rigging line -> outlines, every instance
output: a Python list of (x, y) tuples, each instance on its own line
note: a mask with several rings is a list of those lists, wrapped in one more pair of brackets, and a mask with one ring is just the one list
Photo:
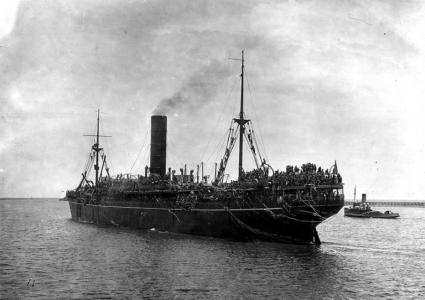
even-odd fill
[[(228, 102), (232, 104), (231, 109), (232, 116), (235, 116), (237, 119), (239, 116), (239, 101), (230, 101)], [(238, 80), (234, 82), (240, 82), (240, 74), (236, 77), (238, 77)]]
[[(110, 148), (108, 143), (108, 139), (101, 139), (103, 140), (99, 140), (99, 144), (98, 146), (102, 145), (103, 150), (102, 151), (104, 154), (105, 152), (105, 148)], [(105, 134), (104, 124), (105, 123), (100, 120), (99, 125), (99, 133), (100, 135)], [(94, 143), (96, 143), (96, 137), (93, 137)], [(101, 116), (102, 115), (106, 114), (104, 112), (100, 112)], [(96, 123), (96, 129), (95, 133), (97, 130), (97, 120)]]
[(89, 162), (91, 158), (92, 154), (92, 150), (90, 150), (89, 155), (88, 154), (87, 159), (85, 163), (84, 171), (87, 171), (88, 169)]
[[(263, 140), (261, 127), (259, 122), (258, 119), (257, 110), (255, 106), (255, 101), (251, 101), (250, 97), (249, 100), (253, 106), (254, 108), (254, 113), (257, 125), (259, 129), (260, 137), (260, 141), (262, 145), (264, 156), (265, 156), (267, 161), (269, 161), (265, 145)], [(245, 75), (248, 87), (248, 90), (251, 97), (253, 98), (253, 92), (251, 92), (251, 86), (249, 82), (248, 76), (246, 71), (245, 70)]]
[(217, 176), (218, 174), (217, 178), (221, 179), (225, 174), (224, 173), (226, 169), (229, 160), (236, 141), (236, 138), (239, 131), (239, 125), (237, 125), (236, 129), (232, 130), (235, 123), (232, 122), (232, 126), (229, 130), (229, 136), (228, 141), (226, 144), (226, 150), (224, 155), (221, 161), (220, 162), (220, 166)]
[(234, 124), (232, 120), (231, 125), (231, 126), (229, 129), (228, 135), (226, 143), (224, 143), (224, 139), (220, 145), (220, 147), (216, 153), (215, 162), (217, 162), (219, 158), (222, 154), (223, 152), (223, 147), (227, 148), (229, 145), (229, 140), (230, 142), (233, 137), (234, 139), (237, 129), (234, 128)]
[[(175, 157), (175, 153), (173, 151), (169, 151), (170, 155), (169, 155), (171, 160), (174, 160), (179, 165), (181, 166), (179, 168), (184, 165), (176, 155)], [(169, 139), (167, 144), (173, 149), (177, 149), (177, 146), (176, 148), (174, 142), (170, 139)]]
[[(86, 162), (85, 167), (85, 169), (83, 169), (89, 173), (90, 169), (88, 168), (92, 168), (90, 166), (90, 162), (92, 158), (93, 160), (92, 154), (93, 156), (93, 151), (94, 150), (90, 149), (89, 155)], [(92, 140), (93, 138), (93, 143), (92, 141), (93, 145), (95, 143), (95, 139), (93, 136)]]
[(142, 168), (144, 169), (146, 165), (147, 166), (149, 166), (149, 158), (150, 154), (148, 150), (145, 155), (145, 157), (146, 157), (144, 161), (145, 162), (145, 166)]
[[(205, 162), (209, 162), (213, 155), (216, 154), (216, 156), (218, 156), (217, 153), (222, 148), (222, 144), (224, 144), (225, 136), (229, 134), (230, 127), (228, 131), (227, 129), (222, 136), (221, 136), (213, 150), (208, 158)], [(216, 159), (217, 161), (217, 158)]]
[[(205, 163), (205, 164), (210, 165), (210, 169), (211, 173), (215, 170), (215, 163), (218, 163), (219, 158), (221, 154), (222, 152), (223, 154), (223, 150), (224, 146), (226, 149), (228, 145), (229, 144), (224, 142), (225, 139), (223, 135), (222, 138), (220, 140), (220, 144), (216, 146), (217, 150), (212, 153), (209, 158)], [(210, 160), (212, 156), (215, 152), (216, 156), (214, 160), (212, 165), (210, 164)], [(230, 132), (225, 132), (228, 133), (228, 137), (231, 135)]]
[[(255, 147), (253, 151), (252, 147), (253, 145), (251, 142), (248, 137), (248, 134), (245, 130), (244, 135), (244, 137), (249, 147), (249, 149), (252, 155), (251, 156), (251, 157), (253, 160), (257, 169), (259, 168), (259, 166), (256, 155), (254, 151), (255, 151)], [(258, 149), (257, 150), (258, 152)]]
[(207, 163), (209, 163), (214, 154), (216, 155), (215, 158), (214, 162), (217, 162), (218, 158), (221, 154), (223, 152), (222, 150), (226, 143), (226, 134), (227, 136), (227, 143), (231, 134), (230, 131), (233, 127), (233, 120), (232, 122), (231, 120), (229, 129), (224, 131), (223, 135), (221, 136), (216, 145), (213, 149), (208, 157), (205, 161)]
[[(112, 152), (109, 152), (109, 149), (112, 149), (112, 143), (109, 138), (104, 138), (103, 141), (103, 145), (104, 151), (103, 149), (104, 155), (106, 152), (110, 153)], [(106, 135), (106, 132), (104, 128), (104, 123), (106, 122), (101, 122), (102, 133)], [(110, 162), (111, 158), (112, 157), (108, 156), (108, 162)]]
[[(226, 149), (227, 144), (225, 143), (223, 138), (222, 137), (221, 142), (219, 146), (215, 152), (216, 155), (214, 159), (214, 162), (217, 162), (223, 154), (224, 152), (225, 147)], [(206, 161), (209, 163), (210, 163), (210, 160)]]
[(144, 149), (146, 144), (147, 138), (149, 131), (149, 129), (147, 129), (145, 135), (143, 144), (138, 153), (136, 158), (133, 163), (130, 169), (129, 173), (131, 173), (132, 169), (133, 169), (137, 161), (138, 160), (141, 153)]
[[(172, 149), (172, 150), (176, 150), (177, 148), (174, 143), (172, 139), (171, 140), (171, 136), (166, 142), (168, 143), (166, 144), (167, 150)], [(167, 153), (170, 159), (173, 160), (174, 154), (175, 156), (176, 151), (167, 151)], [(175, 161), (178, 163), (180, 163), (180, 161)]]
[[(231, 96), (236, 85), (236, 81), (234, 81), (229, 93), (227, 94), (225, 98), (226, 100), (222, 110), (218, 117), (216, 124), (214, 127), (214, 128), (218, 128), (220, 126), (216, 126), (218, 125), (219, 125), (224, 117), (224, 113), (226, 109), (227, 109), (231, 102), (232, 101), (227, 101), (230, 97)], [(213, 135), (210, 135), (208, 142), (202, 153), (207, 153), (208, 147), (212, 141)], [(201, 161), (204, 159), (204, 155), (201, 159)]]
[[(100, 122), (100, 134), (105, 134), (104, 126), (104, 122)], [(106, 145), (108, 149), (109, 148), (107, 144), (107, 139), (103, 139), (102, 141), (103, 147), (104, 149)]]
[[(145, 118), (145, 122), (146, 132), (144, 140), (144, 145), (139, 152), (138, 156), (137, 156), (136, 160), (141, 162), (145, 165), (142, 168), (143, 173), (144, 175), (145, 166), (149, 166), (149, 158), (150, 152), (149, 150), (144, 154), (140, 160), (139, 159), (140, 155), (143, 151), (142, 149), (147, 146), (148, 138), (149, 140), (148, 135), (151, 129), (150, 126), (149, 118)], [(133, 169), (136, 164), (134, 164), (134, 165), (130, 171)]]
[(325, 219), (327, 218), (325, 218), (321, 215), (320, 214), (312, 205), (312, 204), (305, 200), (301, 198), (301, 200), (303, 203), (311, 208), (313, 212), (323, 220)]
[(113, 168), (112, 163), (110, 157), (108, 157), (108, 163), (107, 161), (109, 172), (110, 175), (112, 171), (110, 171), (114, 169)]
[[(229, 141), (230, 141), (233, 135), (234, 131), (234, 128), (232, 123), (228, 131), (226, 134), (222, 136), (219, 146), (217, 150), (218, 151), (215, 151), (216, 154), (215, 161), (217, 161), (218, 157), (222, 152), (223, 145), (227, 147), (229, 145)], [(227, 139), (225, 138), (224, 138), (227, 133)]]
[[(261, 163), (263, 163), (263, 158), (262, 158), (260, 149), (257, 142), (257, 138), (255, 133), (253, 129), (252, 131), (253, 139), (255, 143), (255, 145), (257, 149), (259, 157), (260, 157)], [(267, 160), (268, 162), (268, 159)]]
[(92, 150), (88, 159), (86, 169), (88, 175), (91, 171), (91, 168), (93, 161), (95, 157), (95, 152), (93, 151)]
[(252, 137), (253, 143), (255, 144), (254, 146), (257, 150), (261, 165), (263, 163), (263, 159), (261, 155), (261, 150), (259, 146), (258, 145), (255, 130), (254, 132), (253, 126), (250, 121), (249, 126), (249, 127)]
[(90, 175), (93, 167), (94, 161), (94, 155), (90, 161), (88, 168), (88, 173), (87, 171), (86, 177), (87, 179)]
[[(258, 120), (257, 109), (256, 111), (254, 101), (250, 101), (252, 100), (249, 98), (250, 103), (253, 105), (254, 109), (254, 114), (256, 121), (256, 122), (258, 125), (258, 127), (260, 135), (260, 141), (263, 151), (263, 153), (267, 161), (269, 161), (267, 153), (265, 144), (263, 138), (263, 136), (260, 124)], [(251, 88), (247, 75), (247, 83), (249, 92), (251, 97), (253, 98), (252, 91), (251, 93)], [(257, 144), (257, 148), (259, 148), (258, 146)]]

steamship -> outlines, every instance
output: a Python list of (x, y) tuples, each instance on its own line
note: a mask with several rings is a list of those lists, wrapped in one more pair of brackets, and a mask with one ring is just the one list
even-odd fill
[[(199, 174), (199, 165), (196, 171), (187, 172), (186, 167), (181, 169), (179, 174), (170, 168), (166, 169), (167, 117), (163, 115), (152, 115), (151, 123), (150, 166), (145, 168), (144, 173), (138, 176), (122, 175), (111, 176), (104, 151), (100, 146), (99, 122), (99, 111), (97, 117), (97, 132), (93, 136), (95, 140), (79, 185), (75, 189), (67, 191), (65, 198), (68, 202), (73, 220), (80, 222), (127, 227), (145, 230), (154, 228), (159, 231), (246, 240), (256, 239), (290, 243), (321, 243), (316, 227), (322, 222), (337, 213), (344, 205), (343, 183), (336, 164), (325, 170), (311, 163), (304, 164), (301, 168), (288, 165), (284, 171), (274, 170), (261, 154), (251, 121), (246, 119), (244, 111), (244, 54), (242, 50), (240, 108), (238, 118), (233, 119), (229, 130), (225, 152), (220, 162), (216, 164), (215, 176), (212, 181), (208, 181), (208, 177)], [(227, 163), (237, 141), (239, 141), (239, 167), (237, 180), (229, 182), (224, 180)], [(244, 140), (248, 145), (256, 165), (255, 169), (249, 172), (243, 171), (243, 154)], [(94, 169), (94, 183), (90, 178), (90, 172)]]

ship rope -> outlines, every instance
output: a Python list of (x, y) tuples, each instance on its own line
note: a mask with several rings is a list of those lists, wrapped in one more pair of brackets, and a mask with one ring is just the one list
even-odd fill
[[(295, 221), (305, 223), (321, 223), (322, 221), (307, 220), (303, 220), (296, 218), (291, 214), (288, 212), (286, 208), (284, 209), (286, 210), (288, 214), (282, 213), (281, 213), (277, 215), (274, 213), (263, 203), (263, 207), (264, 206), (267, 208), (264, 210), (271, 214), (274, 218), (282, 217)], [(283, 212), (283, 209), (282, 210)]]
[(228, 135), (232, 127), (232, 124), (230, 124), (229, 129), (226, 131), (225, 132), (219, 140), (216, 146), (210, 156), (207, 160), (208, 163), (214, 154), (216, 154), (214, 162), (215, 160), (216, 162), (223, 151), (224, 146), (225, 147), (227, 139), (226, 138)]
[[(255, 132), (254, 133), (254, 129), (252, 129), (253, 140), (255, 143), (257, 150), (258, 148), (259, 153), (260, 161), (263, 161), (263, 157), (262, 159), (261, 153), (259, 149), (260, 149), (258, 145), (258, 144)], [(268, 162), (268, 159), (267, 160)]]
[(229, 214), (238, 225), (242, 228), (255, 235), (260, 236), (266, 237), (273, 240), (278, 240), (285, 239), (289, 241), (298, 242), (304, 242), (295, 238), (283, 235), (279, 235), (268, 233), (250, 226), (244, 222), (236, 216), (229, 210), (226, 210)]
[(306, 205), (310, 207), (311, 208), (313, 212), (312, 215), (320, 218), (322, 221), (326, 219), (326, 218), (321, 215), (309, 202), (301, 198), (300, 200)]
[[(175, 151), (168, 151), (167, 154), (168, 154), (168, 158), (171, 162), (170, 166), (171, 164), (176, 165), (183, 166), (184, 164), (178, 157), (174, 152)], [(171, 148), (172, 149), (177, 149), (177, 148), (171, 138), (168, 140), (168, 144)], [(149, 158), (149, 155), (148, 156)]]
[[(250, 96), (248, 99), (254, 108), (254, 112), (255, 120), (259, 130), (260, 140), (262, 148), (264, 152), (264, 155), (267, 161), (269, 161), (269, 159), (267, 155), (266, 148), (263, 139), (262, 131), (260, 125), (260, 124), (258, 121), (257, 109), (255, 107), (255, 102), (251, 100), (251, 99), (255, 98), (253, 97), (253, 93), (251, 90), (251, 86), (248, 77), (248, 75), (245, 68), (245, 75), (247, 83), (248, 89)], [(259, 149), (258, 146), (257, 144), (257, 149)]]
[(297, 222), (306, 223), (321, 223), (322, 221), (306, 220), (302, 220), (292, 216), (290, 216), (286, 214), (279, 214), (279, 217), (283, 217)]
[(103, 152), (101, 153), (102, 165), (99, 178), (100, 178), (101, 181), (102, 177), (102, 173), (104, 168), (107, 174), (107, 178), (111, 179), (109, 178), (111, 178), (109, 171), (109, 169), (106, 159), (106, 154)]
[(92, 159), (92, 152), (91, 150), (88, 156), (85, 164), (84, 170), (86, 173), (89, 169), (90, 160)]
[(85, 170), (86, 172), (86, 178), (89, 177), (94, 163), (95, 157), (95, 156), (94, 152), (91, 152), (89, 156), (88, 163)]
[[(105, 159), (104, 163), (105, 167), (105, 170), (107, 174), (108, 178), (111, 178), (109, 170), (113, 169), (111, 160), (106, 161), (106, 158), (105, 149), (110, 149), (112, 146), (111, 141), (110, 143), (109, 139), (103, 139), (103, 147), (102, 154), (104, 155)], [(100, 125), (102, 130), (101, 131), (101, 132), (105, 132), (104, 126), (105, 122), (101, 122)], [(105, 114), (107, 113), (102, 113)]]
[[(227, 137), (225, 152), (220, 162), (219, 169), (215, 180), (215, 184), (218, 184), (223, 179), (225, 170), (232, 151), (236, 142), (237, 138), (237, 134), (240, 129), (240, 125), (233, 120), (232, 120)], [(257, 139), (251, 121), (248, 121), (245, 126), (244, 137), (247, 142), (257, 169), (270, 167), (266, 162), (262, 155), (258, 145)], [(218, 157), (217, 154), (216, 161)]]
[(146, 151), (144, 162), (144, 165), (147, 166), (149, 165), (150, 157), (150, 151)]
[(168, 210), (170, 214), (171, 214), (176, 218), (179, 223), (183, 223), (181, 221), (172, 209), (170, 209)]
[(231, 122), (231, 126), (229, 129), (229, 133), (227, 138), (225, 154), (224, 155), (220, 162), (219, 167), (215, 181), (216, 184), (222, 181), (226, 167), (232, 151), (236, 143), (237, 137), (237, 135), (240, 129), (238, 124), (235, 129), (235, 122)]
[[(95, 162), (96, 154), (94, 150), (91, 150), (89, 154), (85, 164), (84, 171), (82, 174), (82, 179), (77, 189), (79, 189), (84, 185), (82, 184), (87, 184), (92, 185), (93, 183), (92, 181), (88, 179), (90, 176), (93, 169), (93, 166)], [(100, 176), (101, 178), (103, 170), (107, 173), (107, 177), (110, 178), (110, 176), (108, 164), (106, 160), (106, 156), (103, 150), (101, 150), (100, 154), (102, 166), (101, 165)]]
[[(244, 136), (248, 144), (250, 149), (257, 169), (259, 168), (259, 164), (258, 162), (256, 148), (254, 144), (253, 138), (253, 134), (252, 129), (250, 125), (250, 122), (249, 122), (245, 125), (247, 125), (247, 130), (244, 131)], [(261, 156), (259, 153), (258, 154), (260, 158), (260, 162), (262, 161)]]
[[(237, 82), (233, 80), (233, 83), (229, 92), (225, 97), (226, 101), (225, 100), (225, 105), (222, 106), (223, 108), (217, 119), (216, 126), (215, 124), (214, 128), (219, 128), (220, 123), (221, 124), (225, 114), (224, 113), (228, 108), (232, 102), (230, 100), (237, 84)], [(203, 152), (202, 153), (201, 161), (205, 161), (204, 160), (206, 156), (204, 155), (208, 154), (209, 147), (213, 139), (213, 135), (210, 135)], [(215, 153), (215, 151), (212, 151), (210, 156), (209, 157), (206, 161), (208, 163), (210, 159)]]
[[(92, 163), (93, 165), (94, 157), (95, 159), (94, 153), (92, 149), (91, 148), (85, 165), (84, 171), (85, 171), (87, 175), (87, 172), (90, 173), (91, 167)], [(94, 145), (95, 141), (93, 138), (93, 143)]]
[[(244, 118), (245, 113), (241, 111), (240, 119), (232, 119), (225, 148), (224, 154), (220, 160), (218, 172), (213, 182), (214, 186), (223, 181), (225, 175), (224, 173), (232, 150), (238, 137), (236, 134), (239, 129), (244, 134), (239, 138), (245, 139), (247, 143), (256, 167), (258, 169), (263, 169), (266, 175), (269, 169), (273, 170), (267, 162), (268, 158), (266, 153), (261, 153), (258, 140), (251, 121)], [(244, 65), (243, 62), (243, 51), (242, 53), (242, 90), (243, 88)], [(260, 128), (260, 140), (262, 143), (262, 148), (265, 149), (265, 148)], [(247, 77), (248, 88), (251, 98), (252, 94), (250, 84)], [(219, 155), (218, 153), (215, 161), (217, 162)], [(221, 147), (219, 147), (219, 151), (221, 152)], [(255, 115), (257, 111), (254, 109)], [(233, 128), (236, 124), (236, 129)], [(241, 103), (241, 110), (242, 108), (242, 101)], [(243, 144), (243, 141), (239, 142)], [(256, 117), (258, 119), (257, 114)]]
[(244, 133), (245, 138), (250, 148), (255, 164), (257, 168), (258, 169), (266, 164), (261, 153), (261, 151), (258, 145), (258, 144), (255, 132), (251, 121), (250, 121), (246, 123), (247, 127)]
[(149, 131), (149, 129), (146, 130), (148, 131), (146, 131), (143, 144), (138, 153), (135, 160), (134, 161), (130, 169), (131, 170), (129, 172), (130, 174), (133, 169), (140, 156), (140, 155), (144, 149), (146, 145), (148, 135)]

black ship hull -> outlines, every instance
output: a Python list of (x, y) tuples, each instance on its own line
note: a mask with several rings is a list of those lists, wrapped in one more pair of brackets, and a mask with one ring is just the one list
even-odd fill
[(126, 227), (144, 230), (153, 229), (168, 232), (199, 235), (223, 238), (231, 238), (240, 240), (257, 239), (289, 243), (321, 243), (315, 227), (325, 219), (337, 213), (343, 207), (343, 202), (330, 205), (318, 206), (300, 206), (292, 209), (290, 216), (283, 207), (269, 208), (198, 208), (194, 209), (157, 207), (149, 207), (116, 205), (87, 204), (69, 201), (72, 219), (79, 222)]

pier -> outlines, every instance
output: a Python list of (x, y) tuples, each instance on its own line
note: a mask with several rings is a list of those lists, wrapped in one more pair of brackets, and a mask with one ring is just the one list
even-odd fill
[[(408, 207), (421, 207), (425, 208), (425, 201), (381, 201), (375, 200), (377, 201), (368, 201), (368, 203), (372, 206), (376, 206), (395, 207), (403, 207), (401, 206)], [(353, 205), (353, 200), (344, 201), (346, 205)]]

